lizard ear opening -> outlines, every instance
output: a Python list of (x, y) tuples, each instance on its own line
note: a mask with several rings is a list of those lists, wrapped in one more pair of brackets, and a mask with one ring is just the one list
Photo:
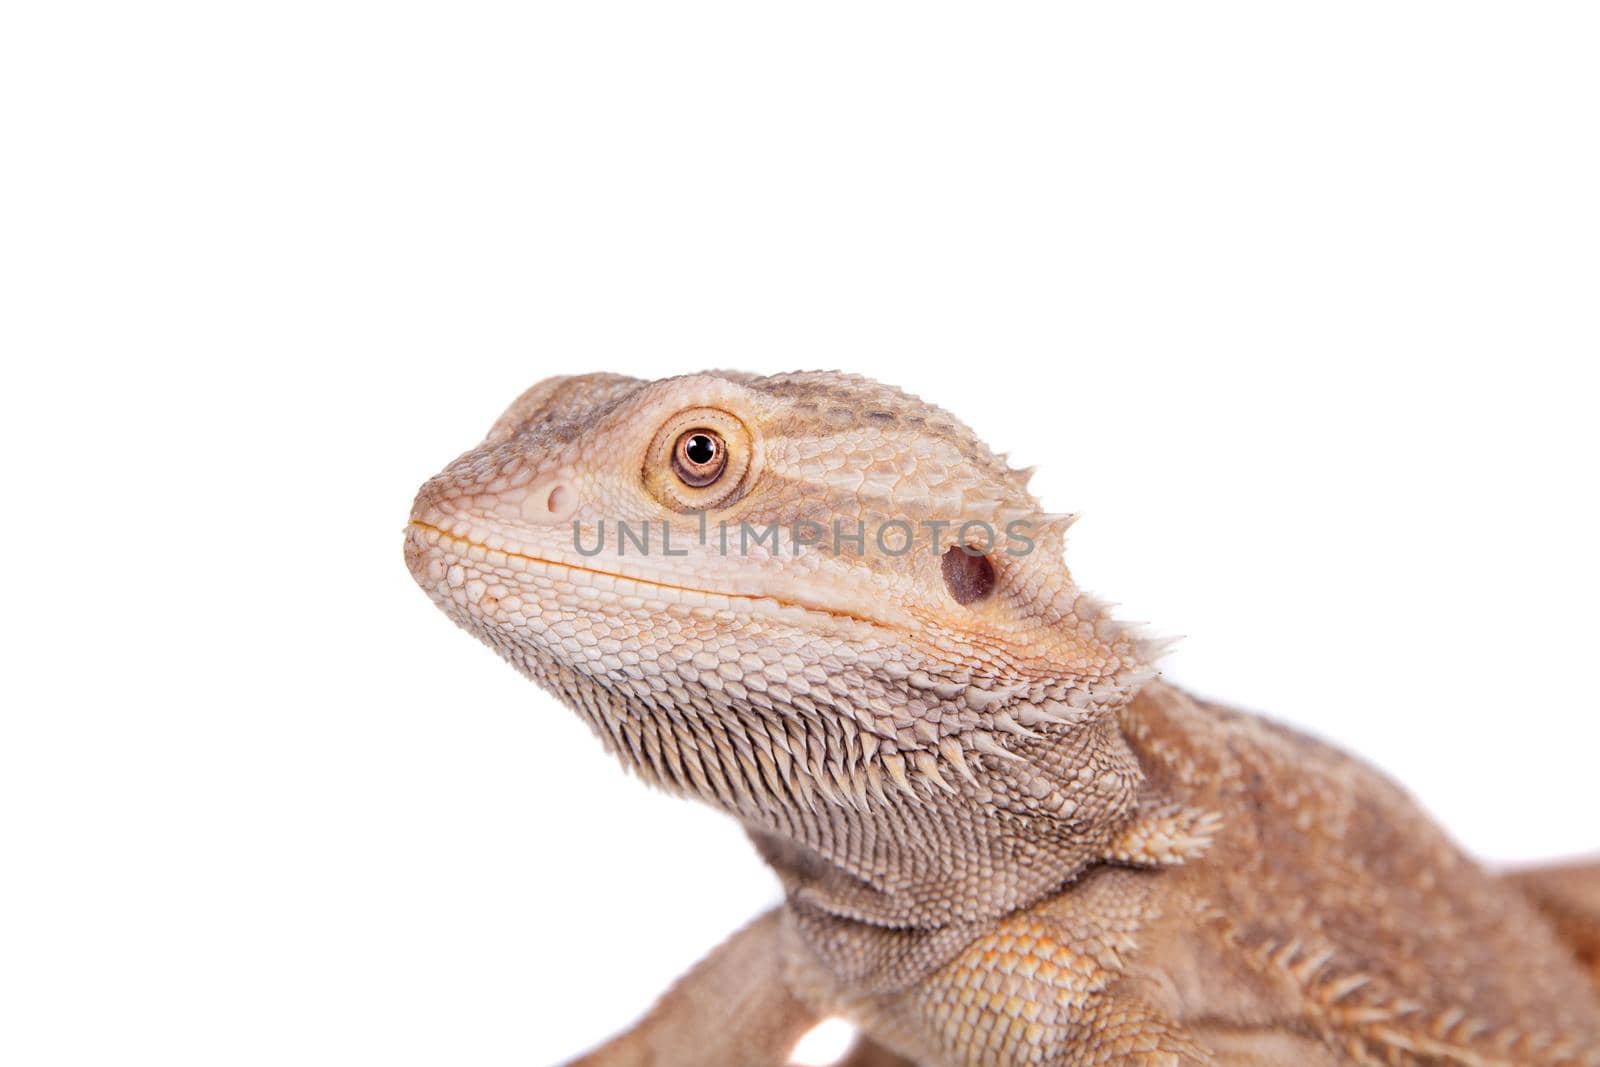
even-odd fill
[(947, 550), (941, 558), (941, 572), (948, 591), (957, 604), (967, 605), (986, 598), (993, 592), (996, 579), (994, 567), (988, 556), (966, 546), (957, 545)]
[(702, 407), (680, 411), (660, 425), (646, 452), (642, 475), (645, 486), (663, 505), (680, 512), (708, 511), (729, 505), (742, 496), (755, 476), (759, 458), (757, 441), (741, 419), (722, 409)]

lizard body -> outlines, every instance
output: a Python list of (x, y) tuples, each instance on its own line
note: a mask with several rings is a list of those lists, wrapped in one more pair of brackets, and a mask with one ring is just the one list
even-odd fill
[(688, 975), (636, 1029), (585, 1058), (588, 1064), (779, 1063), (814, 1020), (841, 1013), (868, 1036), (855, 1062), (953, 1067), (1134, 1063), (1381, 1064), (1600, 1064), (1600, 1001), (1579, 957), (1594, 959), (1600, 874), (1580, 869), (1512, 884), (1486, 874), (1446, 839), (1401, 791), (1355, 759), (1266, 721), (1195, 700), (1158, 680), (1152, 664), (1161, 651), (1079, 589), (1061, 559), (1069, 516), (1044, 515), (1016, 472), (950, 415), (900, 391), (856, 376), (820, 372), (764, 377), (722, 372), (649, 382), (605, 374), (547, 380), (518, 398), (484, 440), (419, 491), (405, 543), (412, 575), (450, 616), (577, 711), (627, 767), (662, 787), (707, 801), (741, 821), (786, 888), (786, 904), (738, 934)]

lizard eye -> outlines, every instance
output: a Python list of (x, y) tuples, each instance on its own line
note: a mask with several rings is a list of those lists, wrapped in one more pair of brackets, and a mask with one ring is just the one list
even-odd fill
[(661, 424), (646, 452), (642, 474), (645, 487), (666, 506), (682, 512), (705, 511), (727, 506), (739, 498), (752, 482), (760, 463), (759, 441), (740, 418), (719, 408), (701, 407), (681, 411)]
[(726, 446), (721, 437), (713, 431), (704, 429), (692, 429), (680, 435), (674, 448), (672, 463), (674, 471), (683, 483), (692, 488), (701, 488), (710, 484), (722, 475), (727, 465), (727, 453)]

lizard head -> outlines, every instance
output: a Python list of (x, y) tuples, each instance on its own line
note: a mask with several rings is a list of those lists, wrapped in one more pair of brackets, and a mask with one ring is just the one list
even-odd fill
[[(629, 765), (660, 784), (709, 799), (746, 818), (825, 803), (854, 806), (955, 793), (1039, 732), (1090, 722), (1150, 676), (1147, 649), (1076, 588), (1061, 556), (1068, 517), (1042, 514), (1025, 481), (953, 416), (904, 392), (857, 376), (818, 372), (763, 377), (714, 372), (653, 381), (603, 374), (546, 379), (517, 398), (481, 443), (427, 483), (416, 497), (406, 538), (406, 560), (416, 580), (445, 612), (579, 712)], [(1068, 814), (1079, 805), (1062, 782), (1030, 780), (1018, 770), (1002, 799), (1024, 815)]]

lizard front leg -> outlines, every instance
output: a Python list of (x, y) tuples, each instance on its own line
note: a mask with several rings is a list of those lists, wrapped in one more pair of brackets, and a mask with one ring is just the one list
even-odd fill
[(1219, 1061), (1194, 1033), (1147, 1002), (1116, 973), (1120, 963), (1106, 944), (1071, 940), (1053, 923), (1022, 914), (1007, 921), (996, 933), (980, 939), (952, 963), (924, 981), (900, 1006), (916, 1017), (937, 1062), (968, 1067), (1211, 1067)]
[(767, 912), (729, 938), (682, 977), (634, 1027), (568, 1065), (574, 1067), (696, 1067), (709, 1063), (734, 1067), (781, 1067), (802, 1035), (821, 1018), (793, 996), (781, 976), (778, 941), (779, 915), (777, 909)]
[[(1170, 1013), (1172, 1006), (1142, 975), (1130, 972), (1128, 964), (1139, 952), (1139, 934), (1149, 913), (1147, 872), (1104, 868), (1085, 877), (1068, 892), (1005, 917), (962, 941), (947, 961), (924, 971), (916, 961), (944, 953), (929, 939), (906, 939), (902, 932), (867, 929), (813, 918), (804, 930), (797, 925), (785, 957), (790, 986), (806, 1000), (855, 1020), (873, 1039), (926, 1067), (1209, 1067), (1229, 1062)], [(848, 968), (866, 959), (882, 966), (853, 975)], [(1292, 1061), (1310, 1067), (1323, 1061), (1312, 1058)]]

